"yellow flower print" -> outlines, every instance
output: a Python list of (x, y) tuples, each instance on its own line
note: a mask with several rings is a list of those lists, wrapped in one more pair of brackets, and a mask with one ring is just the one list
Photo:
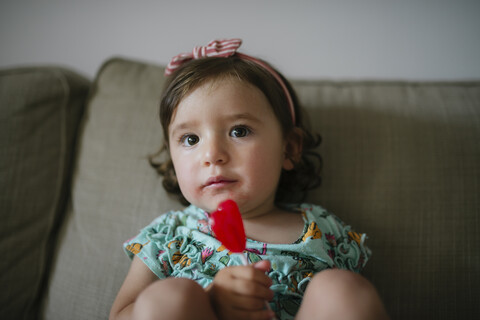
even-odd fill
[(183, 256), (178, 250), (177, 252), (175, 252), (172, 256), (172, 261), (174, 265), (178, 264), (180, 260)]
[(174, 253), (172, 257), (172, 261), (175, 265), (180, 264), (181, 267), (190, 266), (192, 261), (187, 255), (183, 255), (178, 251)]
[(312, 222), (308, 227), (308, 228), (306, 232), (302, 238), (302, 241), (305, 242), (308, 238), (312, 237), (312, 239), (319, 239), (322, 237), (322, 233), (318, 227), (317, 223), (316, 222)]
[(167, 245), (167, 246), (170, 250), (174, 244), (176, 249), (180, 249), (180, 247), (181, 247), (183, 243), (183, 239), (181, 240), (174, 240), (170, 241)]
[(187, 255), (183, 255), (179, 262), (179, 263), (183, 268), (187, 266), (190, 266), (192, 261), (190, 257), (189, 259)]
[[(223, 251), (228, 249), (223, 245), (222, 245), (215, 251), (220, 252), (222, 252)], [(228, 250), (227, 254), (230, 255), (233, 253), (229, 251)]]
[(350, 231), (352, 232), (348, 232), (349, 237), (353, 240), (359, 244), (357, 245), (361, 245), (362, 239), (363, 234), (361, 234), (354, 232)]
[(126, 250), (136, 255), (137, 254), (141, 251), (144, 246), (150, 242), (151, 241), (149, 241), (144, 244), (137, 243), (133, 243), (126, 246)]

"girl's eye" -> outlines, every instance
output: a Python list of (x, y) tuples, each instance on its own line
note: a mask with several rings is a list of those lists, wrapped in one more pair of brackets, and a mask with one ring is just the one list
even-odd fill
[(186, 146), (192, 146), (198, 143), (199, 141), (199, 137), (195, 135), (186, 135), (181, 138), (181, 143)]
[(251, 132), (249, 128), (243, 126), (239, 126), (232, 129), (230, 135), (233, 137), (237, 138), (246, 137)]

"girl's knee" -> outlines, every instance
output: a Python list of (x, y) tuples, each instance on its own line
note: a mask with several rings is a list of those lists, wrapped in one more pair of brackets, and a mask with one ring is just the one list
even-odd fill
[(316, 291), (316, 293), (321, 294), (323, 299), (329, 299), (338, 301), (340, 303), (356, 303), (359, 301), (366, 300), (363, 302), (374, 301), (379, 299), (377, 292), (373, 284), (361, 275), (347, 270), (331, 269), (320, 272), (314, 277), (309, 285), (309, 288)]
[(329, 269), (321, 272), (315, 275), (311, 282), (309, 286), (313, 284), (313, 286), (320, 290), (324, 290), (330, 293), (334, 292), (338, 292), (340, 294), (345, 294), (358, 292), (371, 291), (375, 291), (375, 289), (371, 283), (365, 278), (359, 274), (355, 273), (351, 271), (338, 269)]
[(135, 319), (158, 319), (160, 314), (166, 319), (182, 318), (182, 314), (193, 307), (196, 302), (204, 300), (206, 295), (202, 287), (192, 280), (179, 278), (169, 278), (164, 280), (160, 280), (153, 283), (142, 292), (138, 297), (135, 303), (134, 311)]
[(386, 313), (377, 291), (371, 282), (359, 274), (347, 270), (333, 269), (329, 269), (316, 274), (308, 286), (304, 298), (304, 303), (308, 305), (307, 309), (312, 308), (322, 309), (322, 312), (328, 310), (329, 314), (339, 316), (339, 312), (350, 312), (351, 315), (340, 315), (352, 319), (387, 319)]
[(187, 300), (189, 295), (193, 295), (199, 291), (197, 290), (203, 290), (198, 284), (193, 281), (188, 279), (178, 278), (167, 278), (169, 279), (160, 280), (155, 282), (145, 289), (140, 296), (151, 297), (162, 297), (162, 300), (165, 300), (169, 298), (176, 301), (183, 300), (183, 299)]

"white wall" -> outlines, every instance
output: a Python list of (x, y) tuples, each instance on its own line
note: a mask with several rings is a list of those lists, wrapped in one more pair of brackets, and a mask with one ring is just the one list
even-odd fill
[(52, 63), (66, 65), (92, 78), (102, 62), (114, 54), (164, 64), (175, 54), (189, 50), (195, 45), (205, 44), (214, 38), (235, 37), (244, 38), (243, 51), (268, 60), (290, 78), (377, 79), (438, 80), (480, 79), (480, 0), (325, 0), (321, 1), (281, 0), (190, 0), (184, 1), (118, 0), (0, 0), (0, 67), (44, 63)]

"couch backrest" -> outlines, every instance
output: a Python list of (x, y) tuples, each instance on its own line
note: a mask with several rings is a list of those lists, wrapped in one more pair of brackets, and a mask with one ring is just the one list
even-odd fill
[(373, 256), (366, 269), (366, 274), (378, 288), (394, 319), (443, 319), (466, 318), (480, 311), (476, 298), (480, 292), (480, 83), (413, 83), (391, 82), (299, 82), (296, 87), (302, 100), (310, 112), (314, 125), (323, 134), (324, 142), (321, 151), (325, 161), (323, 186), (311, 196), (358, 229), (368, 233)]
[[(480, 198), (480, 83), (337, 82), (333, 81), (293, 81), (300, 99), (307, 109), (312, 126), (322, 134), (324, 141), (320, 149), (324, 159), (323, 186), (311, 194), (309, 201), (319, 203), (351, 224), (359, 231), (367, 232), (374, 255), (367, 267), (366, 274), (378, 288), (393, 318), (403, 319), (446, 318), (465, 315), (478, 310), (477, 298), (480, 286), (480, 232), (479, 228)], [(159, 97), (164, 79), (162, 67), (121, 59), (112, 59), (106, 63), (98, 73), (84, 120), (68, 218), (57, 257), (46, 310), (46, 319), (105, 319), (130, 264), (122, 250), (121, 244), (161, 213), (180, 205), (163, 192), (160, 179), (148, 165), (147, 156), (159, 148), (162, 138), (157, 113)]]

